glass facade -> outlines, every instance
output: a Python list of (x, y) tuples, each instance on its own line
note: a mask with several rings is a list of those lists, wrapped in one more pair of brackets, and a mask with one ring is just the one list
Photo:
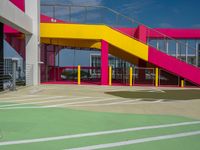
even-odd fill
[[(109, 55), (109, 66), (112, 66), (112, 79), (119, 82), (124, 83), (128, 83), (129, 75), (129, 68), (131, 65), (131, 64), (121, 59), (115, 57), (111, 55)], [(101, 55), (99, 54), (91, 54), (90, 57), (90, 67), (99, 68), (101, 67)], [(100, 75), (101, 71), (100, 69), (92, 69), (91, 71), (91, 75), (93, 76)]]
[(200, 67), (200, 40), (197, 46), (198, 48), (197, 53), (198, 59), (197, 64), (198, 62), (198, 67)]
[[(112, 66), (112, 68), (117, 68), (130, 67), (131, 64), (121, 59), (115, 57), (111, 55), (109, 55), (109, 66)], [(101, 55), (99, 54), (91, 54), (90, 59), (90, 66), (92, 67), (96, 67), (100, 68), (101, 66)]]
[(199, 61), (200, 55), (199, 45), (200, 43), (200, 39), (179, 39), (175, 40), (167, 39), (161, 39), (152, 38), (148, 39), (148, 44), (156, 48), (161, 51), (166, 53), (179, 59), (188, 63), (196, 66), (200, 66), (200, 59)]

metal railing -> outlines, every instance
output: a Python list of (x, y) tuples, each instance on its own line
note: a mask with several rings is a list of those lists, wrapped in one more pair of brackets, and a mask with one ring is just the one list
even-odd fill
[(12, 64), (8, 65), (4, 65), (6, 64), (2, 61), (0, 63), (0, 69), (1, 67), (0, 72), (0, 88), (1, 92), (3, 90), (12, 90), (13, 88), (13, 75)]
[[(4, 59), (4, 62), (1, 61), (0, 64), (0, 91), (6, 90), (10, 90), (12, 91), (16, 90), (17, 87), (22, 86), (28, 85), (32, 85), (33, 77), (33, 65), (26, 65), (26, 68), (20, 69), (22, 68), (18, 66), (18, 61), (14, 59)], [(25, 75), (26, 72), (26, 77)]]
[[(47, 4), (41, 4), (41, 13), (46, 16), (51, 17), (51, 22), (55, 23), (58, 22), (74, 23), (91, 24), (105, 24), (112, 27), (129, 27), (131, 32), (128, 33), (128, 35), (137, 40), (140, 40), (135, 36), (134, 36), (136, 28), (141, 25), (145, 27), (146, 27), (146, 33), (147, 37), (153, 37), (155, 39), (162, 39), (164, 42), (163, 47), (158, 47), (151, 43), (149, 38), (148, 38), (147, 43), (149, 45), (169, 55), (169, 46), (167, 43), (168, 41), (172, 41), (176, 43), (180, 49), (185, 47), (185, 53), (186, 55), (189, 50), (194, 51), (198, 50), (194, 47), (189, 46), (186, 42), (183, 42), (176, 39), (170, 37), (138, 21), (120, 13), (107, 7), (103, 6), (89, 6), (75, 5)], [(181, 57), (175, 57), (178, 59), (187, 63), (187, 57), (185, 61)], [(46, 21), (49, 22), (49, 20)], [(173, 56), (172, 53), (171, 56)]]

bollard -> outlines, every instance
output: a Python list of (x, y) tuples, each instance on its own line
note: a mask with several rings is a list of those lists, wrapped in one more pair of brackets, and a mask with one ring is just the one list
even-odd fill
[(133, 71), (131, 66), (130, 68), (130, 72), (129, 70), (130, 74), (130, 75), (129, 79), (130, 77), (129, 82), (130, 82), (129, 85), (132, 86), (133, 84)]
[(78, 66), (78, 78), (77, 76), (78, 82), (77, 82), (79, 86), (81, 83), (81, 68), (79, 64)]
[(158, 87), (159, 75), (159, 70), (160, 69), (156, 68), (155, 73), (155, 86)]
[(184, 80), (181, 80), (181, 88), (184, 88)]
[(111, 87), (112, 83), (112, 66), (109, 66), (109, 84)]

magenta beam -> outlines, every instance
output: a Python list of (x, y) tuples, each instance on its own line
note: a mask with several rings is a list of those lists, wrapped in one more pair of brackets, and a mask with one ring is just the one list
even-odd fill
[(186, 62), (181, 61), (172, 56), (170, 56), (154, 48), (149, 46), (149, 57), (148, 59), (150, 63), (162, 68), (163, 68), (172, 73), (176, 75), (186, 79), (190, 81), (199, 85), (200, 85), (200, 70), (199, 68), (186, 63)]
[(101, 85), (108, 85), (108, 50), (109, 46), (107, 42), (103, 40), (101, 42)]

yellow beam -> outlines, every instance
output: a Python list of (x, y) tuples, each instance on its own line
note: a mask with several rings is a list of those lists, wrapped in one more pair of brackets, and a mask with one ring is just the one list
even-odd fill
[(133, 84), (133, 71), (131, 66), (130, 69), (130, 77), (129, 81), (130, 81), (129, 85), (132, 86)]
[(48, 44), (63, 46), (75, 47), (80, 48), (91, 48), (100, 49), (101, 47), (101, 43), (100, 41), (92, 40), (87, 40), (75, 39), (77, 40), (71, 39), (60, 39), (50, 38), (52, 39), (48, 38), (41, 38), (41, 43)]
[(111, 87), (112, 83), (112, 66), (109, 66), (109, 84)]
[(79, 64), (78, 66), (78, 78), (77, 76), (78, 82), (77, 82), (79, 86), (81, 83), (81, 68)]
[(117, 48), (121, 49), (120, 54), (120, 55), (124, 55), (124, 53), (127, 53), (133, 56), (137, 57), (146, 61), (148, 61), (148, 45), (142, 43), (134, 39), (115, 30), (105, 25), (94, 25), (76, 24), (72, 24), (52, 23), (41, 23), (40, 26), (40, 34), (41, 38), (61, 39), (88, 40), (102, 40), (102, 39), (106, 41), (110, 44), (115, 46)]
[(159, 69), (157, 67), (155, 70), (155, 86), (158, 87), (159, 77)]

